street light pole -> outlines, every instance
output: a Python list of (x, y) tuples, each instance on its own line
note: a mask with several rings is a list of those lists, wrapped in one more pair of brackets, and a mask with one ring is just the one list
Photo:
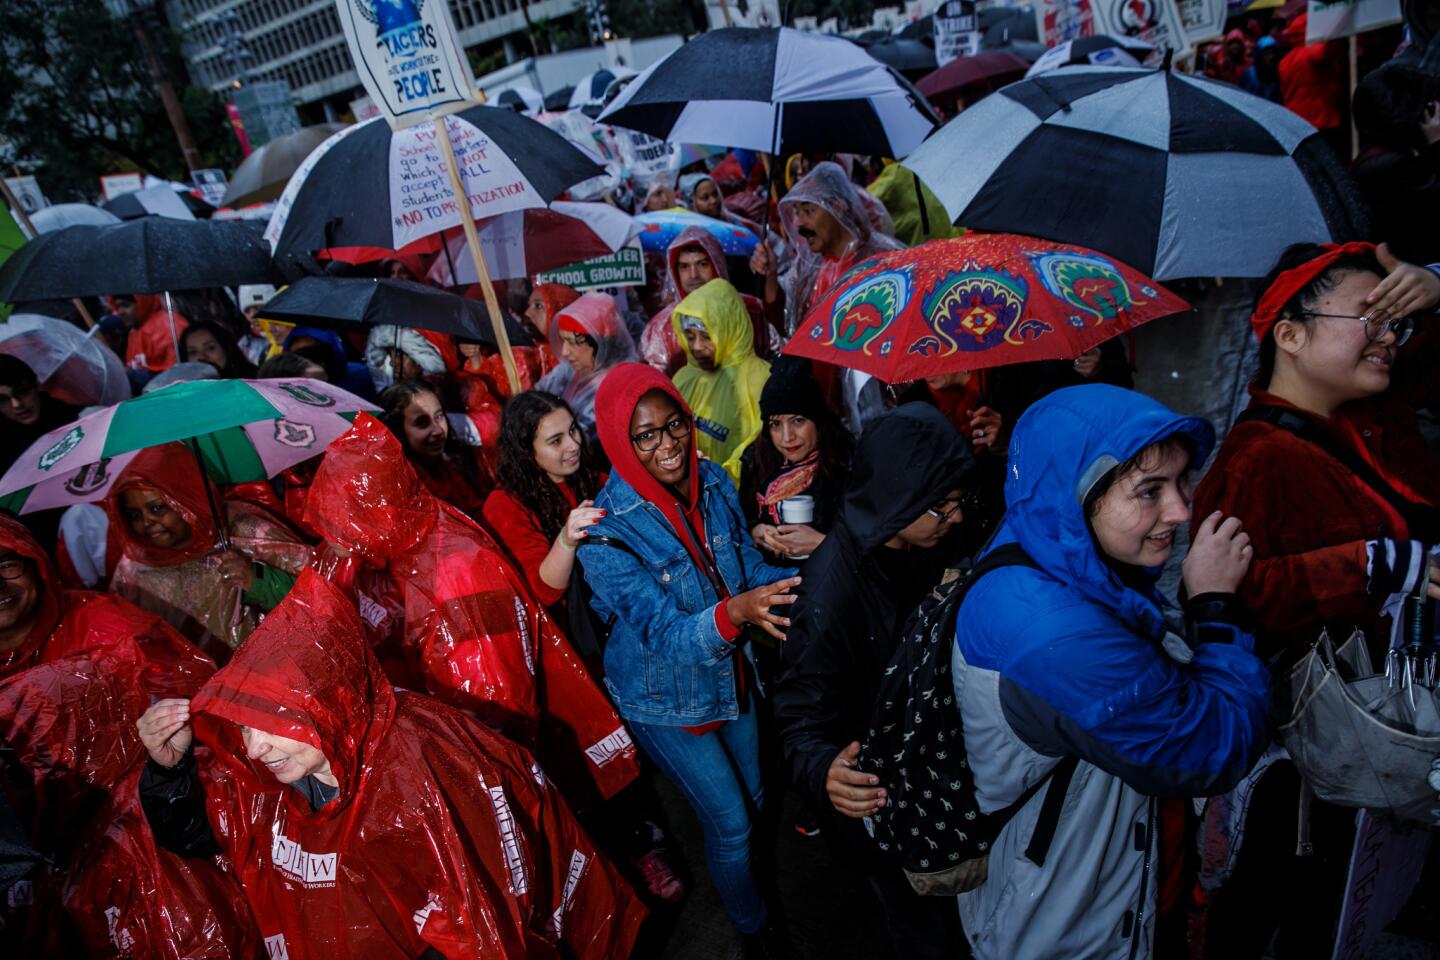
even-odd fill
[(150, 73), (153, 79), (187, 167), (191, 172), (203, 168), (201, 157), (178, 96), (166, 73), (156, 41), (145, 21), (145, 14), (154, 8), (153, 0), (106, 0), (108, 7), (117, 18), (129, 20), (142, 50)]

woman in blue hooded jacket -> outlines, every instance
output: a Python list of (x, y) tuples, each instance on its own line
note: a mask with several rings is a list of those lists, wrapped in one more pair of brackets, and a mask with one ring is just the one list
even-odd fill
[[(953, 676), (980, 807), (987, 813), (1003, 810), (1040, 783), (990, 847), (987, 880), (959, 898), (962, 921), (979, 960), (1146, 958), (1152, 956), (1157, 867), (1156, 798), (1209, 796), (1227, 791), (1248, 771), (1266, 744), (1269, 676), (1241, 623), (1234, 592), (1250, 561), (1251, 549), (1238, 521), (1214, 515), (1202, 522), (1183, 566), (1186, 637), (1168, 632), (1155, 583), (1190, 515), (1187, 471), (1207, 458), (1215, 437), (1207, 421), (1179, 416), (1140, 394), (1102, 384), (1061, 389), (1035, 404), (1017, 423), (1009, 450), (1005, 519), (989, 550), (1018, 545), (1033, 564), (998, 568), (977, 580), (958, 614)], [(1041, 811), (1058, 810), (1048, 851), (1039, 856), (1030, 843), (1047, 829)], [(1076, 757), (1072, 773), (1059, 761)]]

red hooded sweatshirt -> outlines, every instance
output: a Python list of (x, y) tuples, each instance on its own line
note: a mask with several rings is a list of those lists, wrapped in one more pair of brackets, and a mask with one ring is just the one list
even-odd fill
[(325, 538), (388, 572), (400, 595), (404, 611), (403, 642), (408, 661), (420, 668), (427, 690), (448, 703), (469, 710), (524, 743), (537, 746), (546, 769), (565, 784), (568, 796), (611, 796), (639, 774), (635, 748), (614, 709), (524, 581), (487, 534), (462, 513), (428, 493), (401, 453), (399, 443), (381, 423), (362, 413), (351, 430), (331, 444), (312, 484), (307, 517)]
[[(651, 475), (639, 459), (631, 439), (630, 424), (635, 408), (644, 396), (653, 391), (661, 392), (672, 398), (683, 414), (693, 419), (693, 415), (675, 384), (658, 370), (645, 364), (631, 363), (617, 366), (597, 392), (595, 409), (598, 435), (612, 469), (639, 494), (659, 509), (695, 563), (703, 570), (715, 564), (709, 550), (703, 508), (700, 500), (699, 459), (692, 433), (686, 497), (682, 502), (671, 489)], [(714, 609), (715, 622), (721, 636), (733, 642), (742, 631), (732, 623), (725, 611), (727, 596), (722, 596)], [(736, 654), (737, 693), (743, 693), (745, 673), (738, 646)], [(693, 733), (702, 734), (721, 727), (723, 720), (685, 729)], [(692, 528), (697, 536), (689, 535)]]
[(127, 368), (160, 373), (177, 363), (176, 342), (189, 324), (188, 319), (178, 312), (173, 313), (174, 327), (172, 334), (170, 313), (166, 310), (163, 297), (158, 295), (136, 294), (135, 298), (136, 314), (140, 321), (137, 327), (130, 330), (127, 337), (125, 359)]
[[(451, 960), (559, 958), (563, 947), (580, 960), (628, 957), (646, 911), (581, 829), (531, 756), (471, 717), (423, 695), (393, 690), (366, 643), (357, 609), (340, 589), (308, 569), (285, 600), (191, 702), (197, 737), (214, 749), (206, 792), (207, 813), (216, 838), (243, 885), (270, 956), (299, 960), (412, 960), (431, 948)], [(295, 788), (282, 784), (244, 753), (238, 724), (300, 741), (322, 751), (338, 783), (338, 795), (316, 811)]]
[(33, 842), (57, 862), (31, 878), (34, 903), (27, 908), (1, 908), (0, 954), (8, 956), (116, 956), (158, 958), (252, 956), (259, 944), (239, 890), (211, 861), (183, 859), (156, 846), (139, 805), (138, 780), (146, 754), (134, 726), (153, 699), (191, 696), (214, 671), (213, 663), (162, 621), (114, 595), (63, 589), (48, 558), (20, 523), (0, 516), (0, 553), (24, 557), (41, 592), (39, 613), (29, 634), (16, 648), (0, 656), (0, 736), (30, 776), (24, 784), (12, 771), (2, 781)]

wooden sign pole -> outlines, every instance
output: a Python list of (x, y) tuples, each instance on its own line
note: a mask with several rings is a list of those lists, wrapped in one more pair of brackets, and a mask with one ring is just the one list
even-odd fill
[(451, 187), (457, 201), (466, 238), (492, 324), (492, 329), (501, 355), (512, 396), (520, 394), (521, 388), (516, 363), (492, 281), (481, 247), (473, 214), (444, 117), (438, 117), (433, 121), (450, 175)]

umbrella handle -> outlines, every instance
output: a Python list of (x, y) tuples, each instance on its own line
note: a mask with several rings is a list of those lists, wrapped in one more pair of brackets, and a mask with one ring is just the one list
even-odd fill
[(206, 491), (207, 501), (222, 549), (228, 551), (231, 547), (227, 529), (222, 517), (213, 483), (209, 479), (196, 440), (192, 437), (185, 441), (186, 445), (190, 450), (201, 475), (202, 482)]

